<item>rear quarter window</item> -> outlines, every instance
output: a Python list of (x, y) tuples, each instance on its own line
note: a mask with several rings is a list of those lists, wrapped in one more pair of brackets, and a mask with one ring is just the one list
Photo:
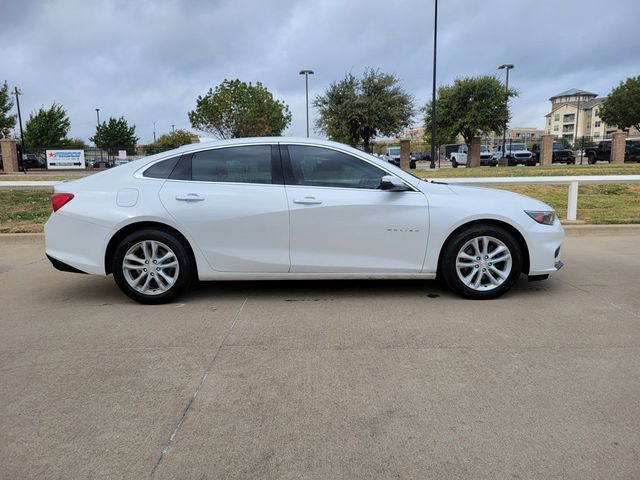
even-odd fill
[(154, 164), (148, 168), (143, 172), (143, 176), (148, 178), (165, 179), (169, 178), (178, 161), (180, 157), (178, 156), (163, 160)]

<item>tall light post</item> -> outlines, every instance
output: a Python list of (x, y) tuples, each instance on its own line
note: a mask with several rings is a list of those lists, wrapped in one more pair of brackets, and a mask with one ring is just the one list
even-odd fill
[[(514, 68), (514, 64), (504, 64), (500, 66), (499, 65), (498, 69), (506, 69), (506, 77), (505, 92), (507, 107), (508, 109), (509, 91), (509, 71)], [(507, 129), (507, 123), (506, 121), (503, 133), (502, 150), (502, 157), (506, 156), (505, 155), (506, 131)]]
[(431, 144), (431, 155), (430, 168), (435, 170), (436, 141), (436, 66), (437, 44), (437, 22), (438, 0), (435, 0), (434, 23), (434, 33), (433, 56), (433, 71), (432, 94), (432, 121)]
[(156, 121), (154, 121), (153, 124), (153, 135), (154, 143), (156, 143)]
[(14, 88), (14, 94), (16, 98), (16, 104), (19, 122), (20, 135), (21, 139), (21, 153), (20, 164), (23, 164), (22, 160), (26, 151), (26, 146), (24, 140), (22, 123), (20, 106), (19, 101), (19, 97), (22, 93), (16, 85)]
[(314, 74), (314, 71), (310, 70), (306, 69), (308, 70), (302, 70), (298, 73), (301, 75), (305, 75), (305, 84), (306, 106), (306, 135), (308, 139), (309, 137), (309, 115), (308, 92), (308, 76)]
[(172, 133), (176, 132), (175, 131), (175, 124), (173, 124), (171, 125), (172, 129)]
[[(580, 113), (580, 107), (581, 95), (578, 91), (578, 100), (576, 118), (575, 125), (574, 144), (574, 148), (577, 143)], [(582, 166), (583, 160), (583, 151), (582, 153), (584, 141), (582, 139), (580, 150), (581, 150), (580, 159), (580, 163)]]
[[(100, 118), (99, 116), (100, 108), (95, 108), (97, 119), (97, 127), (96, 136), (98, 133), (98, 129), (100, 125)], [(101, 148), (100, 149), (100, 158), (101, 164), (103, 161), (103, 155), (102, 148), (98, 146), (96, 142), (96, 147)]]

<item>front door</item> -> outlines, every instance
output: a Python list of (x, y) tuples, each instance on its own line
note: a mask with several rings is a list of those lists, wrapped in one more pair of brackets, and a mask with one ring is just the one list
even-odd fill
[(390, 174), (371, 162), (332, 148), (302, 145), (282, 145), (286, 189), (290, 210), (291, 272), (344, 273), (397, 273), (420, 272), (424, 259), (428, 235), (429, 220), (427, 201), (423, 193), (414, 189), (404, 192), (392, 192), (379, 189), (382, 176)]

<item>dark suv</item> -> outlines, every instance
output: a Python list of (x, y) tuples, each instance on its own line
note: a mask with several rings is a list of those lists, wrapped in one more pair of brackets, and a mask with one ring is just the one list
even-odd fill
[[(569, 149), (565, 148), (561, 142), (554, 142), (552, 150), (552, 163), (558, 163), (575, 164), (575, 158), (572, 151)], [(535, 157), (537, 162), (540, 162), (541, 152), (539, 145), (535, 144), (531, 150)]]
[[(603, 140), (605, 141), (600, 141), (596, 147), (585, 149), (585, 155), (587, 156), (589, 164), (595, 164), (598, 160), (610, 162), (611, 160), (611, 152), (612, 140)], [(627, 139), (625, 142), (625, 153), (624, 162), (640, 162), (640, 139)]]

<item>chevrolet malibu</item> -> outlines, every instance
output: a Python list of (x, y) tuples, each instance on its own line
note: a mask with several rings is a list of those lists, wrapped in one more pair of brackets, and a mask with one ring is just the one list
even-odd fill
[(523, 273), (531, 279), (542, 279), (559, 269), (563, 230), (552, 208), (534, 199), (504, 191), (451, 185), (419, 179), (387, 162), (345, 145), (328, 141), (286, 138), (241, 139), (195, 144), (148, 157), (84, 178), (57, 184), (52, 199), (53, 212), (45, 226), (47, 257), (58, 270), (99, 275), (112, 274), (121, 291), (140, 303), (156, 304), (170, 301), (194, 280), (386, 279), (443, 279), (450, 288), (470, 299), (494, 299), (509, 290)]

